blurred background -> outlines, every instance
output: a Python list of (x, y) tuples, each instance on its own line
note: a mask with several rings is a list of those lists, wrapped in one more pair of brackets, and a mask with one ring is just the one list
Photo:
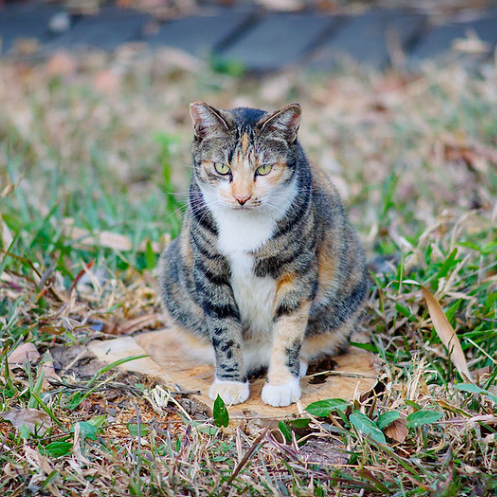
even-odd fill
[(409, 1), (379, 0), (375, 1), (327, 0), (68, 0), (61, 1), (18, 0), (0, 0), (0, 33), (3, 55), (47, 54), (59, 49), (90, 48), (114, 50), (126, 43), (141, 43), (152, 49), (166, 46), (176, 48), (194, 56), (215, 59), (220, 64), (237, 64), (249, 71), (277, 70), (292, 63), (317, 70), (328, 70), (341, 61), (348, 59), (379, 70), (392, 66), (416, 67), (420, 62), (469, 53), (481, 57), (489, 56), (497, 41), (497, 7), (493, 0), (437, 0)]
[[(124, 0), (0, 1), (0, 361), (10, 364), (1, 375), (4, 411), (40, 406), (67, 426), (98, 414), (98, 431), (109, 407), (119, 422), (140, 423), (136, 405), (153, 420), (140, 379), (123, 380), (130, 387), (111, 397), (106, 387), (94, 392), (95, 371), (85, 374), (85, 345), (92, 340), (164, 327), (157, 282), (157, 262), (162, 248), (179, 233), (191, 172), (189, 103), (203, 100), (218, 108), (249, 106), (273, 111), (295, 101), (304, 109), (299, 138), (311, 162), (319, 165), (337, 186), (367, 253), (371, 292), (361, 329), (370, 333), (371, 343), (363, 346), (378, 355), (384, 381), (365, 413), (401, 411), (402, 416), (435, 412), (438, 423), (388, 435), (400, 443), (390, 453), (362, 437), (359, 446), (347, 426), (344, 437), (346, 472), (353, 471), (360, 483), (350, 488), (380, 488), (390, 495), (496, 495), (495, 422), (497, 335), (497, 4), (488, 0), (351, 1), (339, 0)], [(50, 436), (29, 446), (7, 422), (0, 422), (0, 431), (7, 446), (2, 493), (17, 496), (25, 484), (31, 494), (51, 491), (53, 481), (62, 491), (53, 495), (95, 494), (108, 495), (204, 495), (225, 495), (227, 474), (209, 469), (224, 459), (226, 448), (217, 452), (216, 431), (195, 467), (184, 453), (184, 443), (162, 442), (166, 448), (152, 464), (136, 444), (136, 431), (107, 431), (109, 444), (101, 437), (92, 445), (85, 443), (81, 469), (74, 469), (72, 438), (55, 447)], [(15, 350), (24, 362), (22, 344), (40, 352), (65, 383), (52, 396), (41, 373), (13, 372)], [(471, 398), (453, 388), (459, 366), (443, 344), (452, 350), (453, 329), (457, 331), (469, 368), (482, 385), (461, 385)], [(432, 325), (420, 284), (439, 301), (445, 336)], [(291, 490), (273, 495), (301, 495), (286, 462), (272, 474)], [(304, 495), (336, 495), (333, 478), (314, 485), (312, 477)], [(257, 471), (249, 463), (243, 476), (256, 490), (267, 473), (266, 459)], [(176, 434), (184, 428), (173, 408), (167, 407), (169, 415), (158, 420), (163, 435), (172, 417)], [(52, 459), (35, 470), (28, 463), (36, 450)], [(158, 491), (140, 479), (148, 467), (160, 482)], [(322, 468), (329, 463), (330, 445), (324, 445)], [(172, 458), (172, 478), (162, 463)], [(492, 406), (481, 399), (493, 394)], [(187, 433), (184, 439), (200, 447)]]

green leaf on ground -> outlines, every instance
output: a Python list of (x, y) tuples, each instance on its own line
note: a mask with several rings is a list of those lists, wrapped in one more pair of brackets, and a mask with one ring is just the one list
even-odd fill
[(336, 410), (343, 411), (347, 408), (348, 404), (347, 402), (341, 399), (329, 399), (325, 400), (319, 401), (309, 404), (305, 410), (312, 415), (318, 417), (327, 417), (331, 412)]
[(292, 441), (292, 431), (290, 427), (283, 421), (280, 421), (278, 425), (279, 428), (288, 443)]
[(74, 443), (61, 441), (57, 441), (51, 443), (46, 446), (41, 448), (41, 452), (49, 456), (54, 457), (59, 457), (67, 455), (71, 452)]
[(442, 413), (436, 411), (430, 410), (421, 410), (413, 413), (408, 416), (406, 420), (408, 428), (415, 428), (421, 426), (425, 424), (431, 424), (436, 422), (442, 417)]
[(397, 411), (388, 411), (380, 415), (376, 423), (379, 429), (383, 429), (394, 421), (400, 418), (400, 413)]
[(213, 410), (213, 416), (215, 425), (219, 427), (227, 427), (229, 424), (229, 414), (225, 404), (222, 398), (218, 395), (214, 401)]
[(286, 421), (293, 427), (296, 428), (305, 428), (309, 425), (310, 419), (308, 418), (302, 418), (298, 419), (295, 419)]
[(70, 431), (74, 433), (76, 425), (79, 425), (80, 431), (81, 436), (88, 439), (95, 440), (97, 439), (96, 435), (100, 429), (94, 426), (89, 422), (85, 421), (81, 421), (76, 423), (72, 426)]
[(136, 437), (139, 435), (142, 436), (146, 436), (150, 431), (150, 429), (148, 425), (144, 424), (127, 423), (126, 425), (128, 429), (131, 436)]
[(386, 444), (386, 440), (384, 435), (378, 427), (375, 422), (359, 411), (355, 410), (350, 416), (349, 419), (352, 425), (358, 430), (364, 434), (370, 436), (374, 440), (380, 443)]

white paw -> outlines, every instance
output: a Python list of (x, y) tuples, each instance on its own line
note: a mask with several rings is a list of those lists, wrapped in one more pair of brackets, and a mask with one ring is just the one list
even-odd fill
[(287, 406), (301, 398), (301, 389), (299, 383), (299, 379), (295, 378), (288, 383), (281, 385), (275, 385), (267, 384), (263, 387), (261, 397), (264, 403), (277, 407)]
[(308, 366), (308, 362), (302, 359), (300, 360), (300, 364), (299, 377), (301, 378), (305, 376), (307, 372)]
[(210, 398), (215, 400), (219, 394), (226, 405), (237, 404), (244, 402), (249, 398), (249, 382), (224, 381), (216, 379), (212, 385), (211, 385), (209, 393)]

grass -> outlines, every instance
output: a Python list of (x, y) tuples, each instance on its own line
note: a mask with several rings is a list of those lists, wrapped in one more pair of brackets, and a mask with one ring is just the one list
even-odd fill
[[(495, 67), (485, 65), (478, 74), (457, 66), (410, 76), (396, 74), (374, 75), (351, 69), (323, 76), (291, 71), (256, 79), (171, 58), (145, 57), (124, 50), (112, 58), (94, 54), (32, 65), (0, 61), (0, 198), (1, 230), (0, 287), (2, 439), (0, 493), (5, 496), (24, 495), (315, 495), (471, 496), (497, 494), (497, 367), (497, 108)], [(373, 392), (352, 402), (332, 400), (308, 407), (305, 421), (288, 420), (271, 430), (216, 422), (198, 411), (188, 398), (170, 394), (145, 378), (94, 365), (85, 354), (84, 345), (94, 339), (160, 327), (155, 267), (161, 246), (178, 233), (190, 166), (188, 102), (202, 99), (221, 107), (251, 105), (270, 109), (299, 100), (305, 113), (300, 136), (311, 160), (321, 164), (340, 189), (371, 260), (371, 293), (363, 327), (372, 337), (367, 347), (377, 354), (382, 377)], [(464, 378), (434, 328), (420, 284), (436, 297), (457, 335), (476, 385)], [(38, 354), (29, 361), (11, 359), (28, 342)]]

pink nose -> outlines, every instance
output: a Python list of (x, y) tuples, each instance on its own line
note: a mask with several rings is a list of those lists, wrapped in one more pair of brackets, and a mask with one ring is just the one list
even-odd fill
[(238, 202), (239, 204), (243, 206), (251, 197), (251, 195), (247, 195), (249, 196), (235, 196), (235, 198)]

